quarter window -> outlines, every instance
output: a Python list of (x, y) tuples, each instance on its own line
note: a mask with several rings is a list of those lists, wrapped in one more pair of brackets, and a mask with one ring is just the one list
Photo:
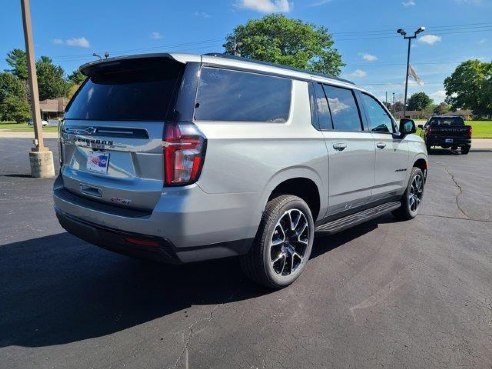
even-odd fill
[(331, 116), (329, 108), (327, 99), (323, 90), (323, 88), (320, 84), (316, 83), (314, 86), (315, 103), (318, 120), (319, 129), (323, 130), (332, 129), (332, 125)]
[(346, 131), (361, 131), (362, 129), (360, 116), (356, 101), (352, 90), (326, 85), (324, 87), (326, 95), (327, 96), (333, 122), (333, 126), (335, 130)]
[(366, 111), (369, 119), (369, 127), (372, 132), (385, 133), (393, 133), (393, 121), (377, 100), (370, 96), (366, 94), (362, 94), (362, 98), (364, 105)]
[(289, 79), (246, 72), (206, 67), (202, 69), (195, 107), (195, 119), (202, 121), (237, 121), (285, 123), (288, 119), (290, 110), (292, 81)]

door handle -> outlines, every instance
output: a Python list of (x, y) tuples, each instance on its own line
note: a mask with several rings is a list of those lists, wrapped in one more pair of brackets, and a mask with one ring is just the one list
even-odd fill
[(347, 144), (343, 143), (336, 143), (332, 145), (335, 150), (342, 151), (347, 147)]
[(386, 146), (386, 144), (382, 142), (380, 142), (376, 144), (377, 148), (382, 149), (384, 149)]

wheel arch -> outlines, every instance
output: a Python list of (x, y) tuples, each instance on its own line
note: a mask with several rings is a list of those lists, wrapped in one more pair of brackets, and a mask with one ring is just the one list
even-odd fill
[(291, 194), (302, 198), (308, 205), (313, 215), (314, 222), (320, 215), (322, 216), (326, 212), (328, 196), (322, 196), (323, 193), (327, 193), (322, 181), (318, 174), (310, 168), (304, 167), (292, 167), (279, 172), (270, 179), (263, 192), (257, 213), (261, 215), (268, 201), (277, 196), (283, 194)]

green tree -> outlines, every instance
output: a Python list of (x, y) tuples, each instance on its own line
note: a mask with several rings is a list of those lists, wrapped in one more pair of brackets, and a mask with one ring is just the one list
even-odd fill
[(432, 104), (432, 100), (427, 94), (423, 92), (419, 92), (412, 95), (408, 100), (408, 110), (419, 111), (421, 111), (425, 109), (431, 104)]
[(434, 111), (438, 105), (432, 103), (428, 105), (428, 106), (421, 110), (421, 118), (425, 118), (426, 119), (431, 116), (433, 115)]
[(18, 49), (14, 49), (7, 54), (6, 63), (12, 68), (5, 71), (10, 72), (16, 76), (23, 81), (27, 81), (28, 77), (27, 57), (25, 51)]
[(444, 84), (447, 97), (446, 102), (452, 105), (452, 109), (472, 109), (475, 115), (492, 114), (492, 62), (489, 63), (478, 60), (469, 60), (460, 64), (451, 75), (445, 79)]
[(42, 56), (36, 63), (37, 77), (38, 77), (39, 97), (40, 100), (50, 99), (67, 96), (70, 88), (70, 83), (64, 79), (64, 71), (62, 67), (54, 65), (50, 57)]
[(393, 105), (393, 111), (396, 112), (403, 111), (404, 109), (403, 110), (404, 104), (402, 102), (398, 101), (396, 101)]
[(290, 19), (282, 15), (272, 14), (257, 20), (250, 20), (246, 24), (237, 26), (230, 35), (226, 36), (225, 53), (230, 55), (239, 54), (244, 57), (281, 64), (337, 76), (339, 75), (344, 64), (340, 54), (337, 49), (333, 48), (334, 42), (327, 28), (295, 19)]
[(27, 98), (27, 91), (25, 81), (23, 81), (13, 74), (9, 73), (0, 73), (0, 120), (13, 120), (17, 122), (27, 121), (30, 117), (30, 110)]
[(445, 114), (451, 110), (451, 109), (450, 105), (445, 102), (441, 102), (440, 104), (435, 107), (433, 112), (436, 114), (440, 115)]
[(86, 77), (79, 69), (77, 69), (68, 76), (68, 81), (74, 85), (79, 85), (83, 83), (85, 81)]

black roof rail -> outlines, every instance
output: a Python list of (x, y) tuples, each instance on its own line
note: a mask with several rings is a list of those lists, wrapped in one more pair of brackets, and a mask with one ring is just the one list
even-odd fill
[(215, 53), (209, 53), (203, 54), (207, 56), (219, 57), (221, 58), (249, 62), (257, 64), (276, 67), (292, 71), (300, 72), (318, 76), (331, 79), (336, 80), (354, 85), (356, 84), (351, 81), (341, 78), (321, 73), (311, 71), (303, 69), (280, 64), (263, 61), (237, 56), (213, 52)]

